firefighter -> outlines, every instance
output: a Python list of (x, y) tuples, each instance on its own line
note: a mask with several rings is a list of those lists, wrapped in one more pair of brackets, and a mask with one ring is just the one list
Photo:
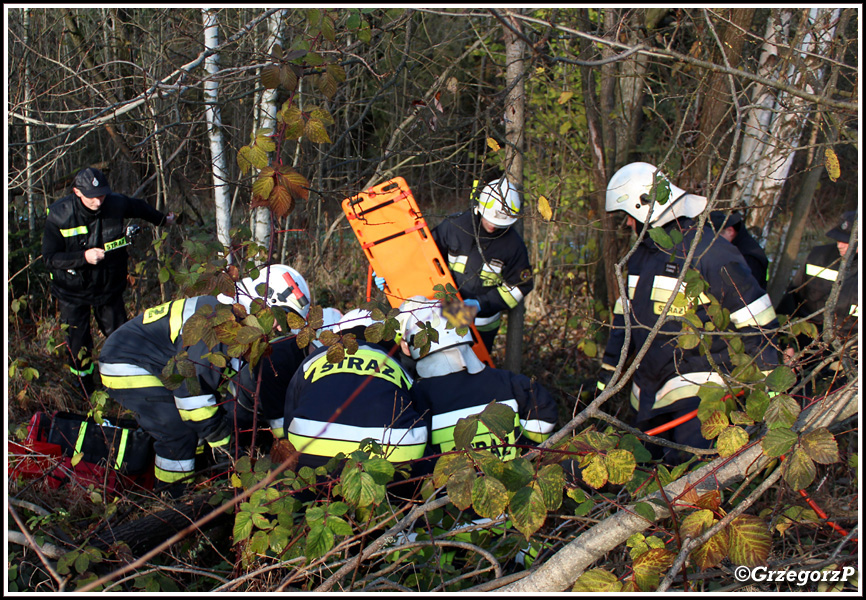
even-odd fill
[(475, 320), (476, 328), (488, 351), (492, 351), (495, 338), (501, 324), (502, 312), (515, 308), (531, 291), (534, 285), (526, 245), (514, 225), (521, 207), (521, 199), (517, 188), (504, 177), (488, 183), (481, 191), (474, 208), (459, 214), (448, 216), (430, 232), (447, 263), (457, 288), (465, 302), (478, 308)]
[(338, 364), (328, 361), (328, 347), (318, 348), (304, 361), (293, 377), (286, 392), (284, 417), (289, 441), (300, 454), (298, 467), (309, 466), (315, 468), (324, 464), (341, 452), (347, 456), (357, 449), (363, 440), (370, 438), (382, 445), (387, 459), (396, 464), (422, 458), (428, 435), (423, 422), (413, 406), (410, 391), (413, 380), (393, 355), (396, 349), (393, 342), (372, 343), (364, 339), (365, 328), (374, 323), (369, 310), (355, 309), (346, 313), (331, 330), (341, 335), (354, 334), (359, 347), (354, 354), (346, 354)]
[[(297, 343), (298, 330), (293, 330), (270, 341), (270, 351), (254, 366), (244, 363), (236, 358), (232, 360), (234, 368), (238, 371), (237, 384), (233, 380), (230, 388), (237, 399), (239, 425), (250, 426), (266, 423), (275, 439), (285, 438), (283, 414), (286, 389), (293, 375), (308, 354), (310, 347), (300, 348)], [(217, 296), (223, 303), (238, 302), (250, 313), (252, 301), (258, 298), (266, 298), (273, 295), (275, 303), (280, 301), (267, 280), (276, 281), (287, 274), (297, 285), (292, 285), (292, 293), (286, 296), (283, 306), (286, 310), (306, 319), (310, 308), (310, 291), (304, 278), (293, 268), (283, 265), (274, 265), (262, 271), (258, 279), (245, 278), (238, 283), (235, 299), (223, 295)], [(258, 285), (268, 286), (267, 292), (264, 286), (257, 290)], [(261, 420), (252, 418), (256, 414)]]
[[(100, 352), (99, 365), (103, 383), (116, 401), (136, 414), (140, 426), (155, 438), (155, 479), (168, 486), (169, 493), (175, 497), (185, 490), (184, 482), (194, 473), (197, 449), (204, 441), (214, 450), (231, 454), (234, 428), (219, 390), (224, 381), (234, 376), (236, 370), (230, 362), (221, 368), (212, 363), (209, 357), (218, 353), (228, 356), (228, 346), (221, 342), (210, 345), (203, 341), (186, 347), (183, 340), (184, 326), (197, 311), (210, 315), (224, 311), (227, 318), (232, 309), (213, 296), (199, 296), (169, 302), (146, 311), (118, 328), (108, 339)], [(253, 286), (262, 291), (269, 306), (299, 311), (309, 305), (308, 289), (302, 277), (290, 267), (275, 265), (264, 270), (265, 286)], [(188, 360), (178, 371), (192, 371), (195, 382), (191, 386), (186, 379), (174, 392), (167, 389), (160, 378), (165, 367), (184, 351)], [(238, 295), (249, 299), (239, 303), (246, 304), (253, 298), (248, 294)]]
[[(840, 224), (825, 234), (836, 243), (817, 246), (810, 251), (804, 263), (791, 282), (777, 309), (779, 313), (810, 320), (817, 328), (819, 333), (823, 331), (824, 319), (823, 310), (830, 296), (833, 285), (838, 278), (842, 263), (851, 248), (851, 233), (858, 216), (857, 211), (844, 212)], [(848, 265), (830, 321), (834, 336), (844, 343), (857, 340), (859, 313), (859, 268), (856, 254)], [(796, 348), (786, 348), (786, 354), (790, 359), (796, 354)], [(811, 338), (804, 336), (798, 340), (801, 346), (811, 342)], [(859, 251), (856, 238), (853, 243), (855, 253)], [(833, 363), (831, 370), (839, 369), (838, 363)], [(824, 353), (818, 352), (816, 358), (824, 357)]]
[[(618, 300), (614, 309), (613, 327), (604, 354), (599, 389), (604, 389), (624, 352), (629, 360), (641, 349), (672, 295), (674, 300), (661, 327), (634, 373), (630, 404), (636, 412), (634, 426), (644, 431), (682, 416), (698, 407), (700, 386), (710, 382), (725, 386), (725, 377), (734, 367), (728, 355), (728, 345), (720, 335), (704, 336), (712, 357), (711, 362), (700, 345), (690, 349), (678, 347), (677, 339), (682, 333), (683, 323), (675, 318), (693, 308), (695, 316), (705, 323), (711, 320), (707, 310), (711, 294), (731, 314), (727, 331), (739, 333), (747, 355), (753, 358), (757, 367), (766, 373), (779, 364), (773, 334), (768, 331), (776, 328), (778, 322), (770, 299), (752, 274), (741, 253), (725, 239), (715, 235), (709, 224), (703, 228), (690, 268), (698, 271), (708, 286), (692, 305), (684, 293), (685, 282), (677, 289), (675, 285), (685, 266), (685, 258), (698, 232), (697, 216), (706, 208), (707, 198), (687, 193), (674, 185), (653, 165), (637, 161), (622, 167), (609, 181), (606, 194), (606, 212), (626, 212), (626, 224), (638, 234), (646, 223), (651, 227), (681, 234), (682, 239), (669, 249), (663, 248), (648, 235), (643, 236), (628, 261), (627, 296)], [(697, 448), (709, 448), (710, 442), (701, 435), (699, 419), (695, 418), (663, 434), (674, 442)], [(669, 448), (663, 451), (654, 446), (655, 455), (670, 463), (680, 462), (685, 458)], [(624, 348), (626, 315), (631, 325), (629, 346)]]
[(42, 244), (42, 257), (50, 272), (52, 294), (58, 301), (61, 322), (67, 325), (68, 360), (71, 372), (88, 396), (94, 391), (94, 363), (91, 357), (93, 342), (90, 320), (92, 311), (101, 332), (107, 337), (128, 319), (123, 298), (127, 283), (127, 246), (130, 242), (123, 219), (141, 218), (155, 225), (172, 225), (175, 221), (174, 213), (165, 214), (153, 208), (143, 200), (112, 192), (105, 175), (97, 169), (85, 168), (75, 175), (71, 193), (52, 204), (48, 209)]
[(710, 220), (716, 232), (732, 244), (741, 252), (754, 276), (763, 289), (766, 290), (767, 283), (769, 259), (761, 246), (748, 230), (739, 212), (726, 213), (722, 211), (711, 211)]
[[(449, 328), (438, 301), (431, 301), (422, 296), (416, 296), (401, 304), (401, 350), (416, 361), (417, 379), (413, 387), (413, 395), (418, 411), (422, 414), (429, 429), (428, 455), (436, 455), (455, 450), (454, 431), (459, 419), (481, 413), (489, 403), (495, 401), (510, 407), (515, 413), (514, 428), (504, 440), (499, 440), (481, 424), (472, 441), (473, 447), (489, 449), (507, 461), (519, 455), (518, 444), (535, 445), (547, 439), (555, 427), (558, 411), (553, 398), (543, 386), (523, 375), (488, 367), (479, 360), (471, 349), (472, 337), (468, 330), (461, 336), (455, 328)], [(415, 336), (431, 325), (439, 335), (437, 341), (431, 341), (427, 354), (421, 355), (422, 349), (415, 346)]]

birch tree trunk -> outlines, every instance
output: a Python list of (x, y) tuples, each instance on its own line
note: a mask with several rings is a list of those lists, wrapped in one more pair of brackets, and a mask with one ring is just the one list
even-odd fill
[[(267, 207), (259, 207), (253, 210), (252, 221), (253, 242), (270, 249), (272, 228), (271, 223), (271, 213)], [(258, 108), (258, 116), (257, 120), (259, 129), (274, 129), (276, 125), (277, 101), (277, 89), (264, 89)], [(268, 36), (265, 46), (266, 51), (269, 55), (276, 44), (282, 44), (282, 25), (285, 9), (281, 9), (268, 17)]]
[[(737, 178), (746, 205), (754, 207), (749, 212), (747, 225), (762, 228), (762, 240), (767, 238), (772, 222), (771, 218), (778, 204), (797, 148), (812, 110), (807, 101), (782, 92), (759, 87), (755, 91), (753, 105), (759, 108), (750, 112), (746, 127), (746, 140), (741, 153), (740, 168)], [(794, 60), (779, 65), (778, 72), (769, 74), (772, 79), (781, 78), (791, 84), (814, 93), (810, 82), (823, 81), (823, 63), (833, 37), (840, 9), (812, 8), (803, 10), (800, 27), (800, 40), (795, 45), (798, 50)], [(791, 9), (782, 9), (779, 20), (783, 25), (777, 37), (774, 31), (768, 31), (768, 42), (778, 38), (778, 47), (767, 43), (764, 50), (767, 56), (784, 55), (789, 45), (787, 32), (792, 16)], [(762, 53), (761, 61), (768, 61)]]
[[(231, 223), (230, 207), (231, 203), (228, 188), (225, 147), (218, 97), (219, 84), (215, 76), (219, 70), (219, 54), (213, 53), (205, 59), (205, 69), (207, 76), (204, 82), (205, 113), (212, 161), (212, 174), (214, 187), (215, 215), (218, 240), (223, 244), (228, 262), (233, 262), (230, 252), (231, 244), (229, 232)], [(219, 33), (216, 9), (202, 8), (205, 46), (206, 51), (216, 49), (219, 44)]]
[[(26, 156), (25, 161), (25, 184), (27, 208), (29, 237), (30, 241), (34, 242), (37, 236), (35, 220), (33, 169), (34, 155), (32, 127), (30, 122), (32, 97), (30, 62), (30, 52), (25, 50), (25, 63), (24, 86), (24, 113), (28, 120), (25, 123)], [(23, 8), (23, 24), (24, 34), (23, 38), (25, 48), (29, 46), (30, 8)]]
[[(509, 28), (505, 26), (506, 86), (508, 93), (505, 104), (506, 174), (509, 181), (522, 190), (523, 184), (523, 152), (525, 119), (524, 112), (525, 95), (524, 74), (524, 41)], [(507, 327), (506, 342), (505, 368), (514, 372), (520, 372), (522, 359), (522, 347), (526, 299), (509, 311)], [(514, 226), (522, 237), (524, 232), (523, 219), (518, 219)], [(519, 32), (521, 27), (519, 21), (511, 19), (510, 25)], [(526, 214), (528, 210), (524, 203), (520, 211)]]

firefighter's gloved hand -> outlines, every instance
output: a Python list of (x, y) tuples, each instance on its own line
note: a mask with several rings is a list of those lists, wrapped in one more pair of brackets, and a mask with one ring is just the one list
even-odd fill
[(204, 438), (214, 452), (215, 458), (219, 458), (219, 454), (224, 454), (233, 459), (232, 427), (228, 420), (222, 419), (216, 429)]
[(464, 305), (471, 308), (475, 307), (476, 311), (480, 311), (480, 304), (478, 300), (474, 299), (465, 299), (464, 301)]
[(376, 286), (379, 290), (384, 291), (385, 279), (384, 277), (377, 276), (375, 272), (375, 270), (372, 274), (373, 279)]

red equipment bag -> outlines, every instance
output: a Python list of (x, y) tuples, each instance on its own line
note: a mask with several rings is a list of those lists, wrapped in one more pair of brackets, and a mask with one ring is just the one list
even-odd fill
[[(135, 421), (121, 419), (116, 426), (105, 420), (102, 425), (96, 423), (94, 419), (68, 412), (57, 412), (52, 415), (37, 413), (31, 420), (27, 438), (22, 448), (29, 450), (30, 454), (16, 466), (16, 473), (26, 477), (45, 475), (48, 486), (56, 489), (71, 479), (86, 486), (90, 484), (111, 494), (136, 486), (152, 489), (154, 456), (152, 437), (141, 429)], [(43, 455), (50, 457), (47, 461)]]

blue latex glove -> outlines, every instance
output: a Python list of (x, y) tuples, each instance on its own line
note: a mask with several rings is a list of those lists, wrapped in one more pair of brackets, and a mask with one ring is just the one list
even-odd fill
[(465, 299), (464, 301), (464, 305), (468, 307), (473, 307), (477, 310), (480, 311), (480, 303), (475, 299)]
[(382, 291), (384, 291), (385, 279), (384, 277), (380, 277), (376, 275), (375, 270), (372, 274), (373, 279), (376, 286), (376, 287)]

